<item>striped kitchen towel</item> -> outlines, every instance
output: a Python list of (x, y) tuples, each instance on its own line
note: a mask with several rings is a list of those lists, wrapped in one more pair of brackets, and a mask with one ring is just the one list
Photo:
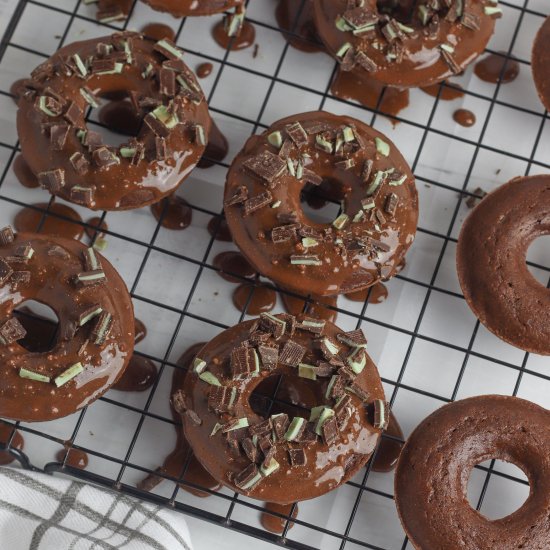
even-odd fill
[(115, 492), (80, 482), (14, 468), (0, 467), (0, 548), (14, 550), (192, 550), (188, 529), (183, 515)]

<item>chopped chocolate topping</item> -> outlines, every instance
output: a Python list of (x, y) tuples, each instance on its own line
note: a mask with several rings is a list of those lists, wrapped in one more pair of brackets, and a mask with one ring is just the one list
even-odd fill
[(65, 144), (68, 134), (70, 126), (66, 124), (57, 124), (51, 126), (50, 131), (50, 142), (52, 150), (56, 150), (58, 151), (62, 150)]
[(145, 123), (156, 136), (167, 138), (170, 133), (170, 129), (151, 113), (150, 113), (145, 116), (144, 121)]
[(282, 413), (271, 416), (271, 420), (273, 428), (275, 435), (278, 439), (283, 439), (285, 433), (288, 428), (289, 422), (290, 422), (287, 413)]
[[(258, 330), (256, 330), (251, 333), (249, 337), (249, 341), (254, 345), (266, 344), (265, 343), (269, 340), (271, 336), (269, 333)], [(259, 327), (259, 323), (258, 321), (258, 325)]]
[(283, 143), (279, 151), (279, 157), (286, 160), (289, 156), (291, 152), (295, 147), (293, 141), (290, 139), (286, 139)]
[(259, 453), (257, 447), (253, 442), (251, 438), (245, 438), (241, 443), (243, 449), (245, 453), (249, 460), (253, 463), (257, 462), (259, 457)]
[(12, 317), (0, 326), (0, 343), (6, 345), (11, 344), (25, 337), (26, 335), (26, 330), (16, 317)]
[(208, 400), (208, 408), (218, 413), (227, 412), (231, 410), (237, 397), (237, 389), (225, 386), (211, 386), (209, 391)]
[(317, 436), (315, 432), (315, 422), (304, 422), (301, 429), (295, 439), (296, 442), (306, 445), (317, 442)]
[(295, 367), (301, 362), (306, 352), (306, 348), (292, 340), (288, 340), (284, 346), (280, 354), (279, 358), (279, 362), (284, 365)]
[(271, 454), (274, 449), (271, 439), (269, 435), (265, 435), (261, 437), (260, 437), (258, 441), (258, 445), (264, 456), (265, 457), (269, 454)]
[(290, 256), (290, 263), (293, 265), (316, 266), (322, 265), (322, 261), (320, 259), (317, 255), (309, 254), (294, 254)]
[(270, 191), (266, 191), (249, 199), (244, 202), (244, 216), (247, 216), (256, 211), (269, 205), (272, 200), (272, 195)]
[(162, 67), (159, 72), (159, 87), (160, 93), (170, 98), (174, 97), (176, 94), (176, 73), (169, 69)]
[(92, 154), (92, 157), (96, 165), (101, 168), (107, 168), (114, 165), (118, 165), (120, 163), (120, 159), (108, 148), (106, 146), (102, 146), (95, 149)]
[(258, 371), (258, 358), (256, 352), (253, 348), (242, 346), (234, 349), (231, 353), (231, 363), (230, 361), (232, 375), (236, 378), (241, 378), (246, 377)]
[(70, 157), (70, 161), (73, 167), (78, 174), (83, 175), (87, 173), (90, 165), (89, 162), (82, 153), (78, 152), (74, 152)]
[(296, 232), (300, 228), (300, 224), (289, 224), (287, 225), (278, 226), (273, 228), (271, 234), (271, 238), (274, 243), (281, 243), (298, 238)]
[(91, 206), (94, 202), (94, 198), (95, 188), (91, 187), (87, 187), (76, 185), (71, 188), (70, 193), (70, 197), (72, 201), (78, 204), (82, 204), (87, 206)]
[(321, 429), (324, 442), (328, 445), (331, 445), (337, 438), (339, 434), (338, 422), (336, 417), (332, 416), (325, 421), (322, 425)]
[(344, 395), (345, 391), (346, 379), (340, 375), (336, 375), (331, 379), (331, 383), (329, 385), (329, 389), (330, 389), (328, 397), (332, 399), (336, 399)]
[(78, 318), (78, 326), (82, 326), (87, 323), (102, 312), (102, 308), (99, 305), (95, 304), (84, 309), (80, 314)]
[(399, 201), (398, 197), (395, 193), (392, 193), (388, 194), (385, 200), (384, 211), (393, 217), (395, 214)]
[(308, 136), (302, 125), (298, 122), (290, 124), (286, 125), (285, 129), (289, 136), (298, 148), (308, 143)]
[(283, 335), (285, 331), (286, 327), (286, 322), (283, 320), (268, 313), (262, 313), (260, 316), (260, 328), (265, 331), (271, 333), (276, 340), (280, 339)]
[(316, 367), (315, 368), (315, 372), (316, 376), (321, 377), (327, 377), (332, 376), (335, 370), (335, 367), (329, 363), (324, 361), (319, 361)]
[(170, 39), (164, 38), (156, 43), (152, 48), (157, 51), (163, 55), (167, 58), (173, 60), (179, 60), (183, 57), (183, 53)]
[(65, 182), (65, 174), (64, 169), (58, 168), (56, 169), (39, 173), (38, 176), (38, 180), (41, 186), (52, 193), (56, 193), (64, 186)]
[(358, 380), (354, 380), (349, 388), (352, 392), (358, 396), (362, 401), (366, 402), (368, 401), (370, 396), (368, 392), (361, 387), (357, 381)]
[(91, 151), (98, 147), (99, 147), (103, 144), (101, 134), (91, 130), (89, 130), (84, 133), (82, 140), (83, 145), (87, 147)]
[(155, 160), (159, 161), (167, 159), (167, 149), (166, 140), (161, 137), (155, 137)]
[(461, 20), (462, 24), (469, 29), (476, 31), (480, 29), (480, 22), (478, 16), (470, 12), (464, 11)]
[(277, 365), (279, 352), (277, 347), (270, 346), (262, 344), (258, 346), (258, 352), (260, 356), (263, 367), (268, 370), (273, 370)]
[(295, 211), (291, 211), (289, 212), (283, 212), (277, 213), (276, 218), (277, 216), (277, 220), (283, 223), (297, 223), (299, 219), (298, 215)]
[(16, 286), (20, 284), (27, 284), (30, 282), (31, 278), (31, 273), (28, 271), (14, 271), (12, 275), (11, 276), (11, 282), (13, 282)]
[(83, 117), (83, 113), (79, 106), (73, 101), (63, 115), (66, 120), (72, 125), (77, 127), (81, 125), (81, 121)]
[(349, 346), (354, 347), (367, 347), (367, 340), (362, 330), (360, 329), (355, 330), (338, 334), (337, 339), (341, 342)]
[(356, 65), (357, 64), (367, 72), (372, 72), (377, 70), (378, 68), (377, 64), (362, 51), (357, 51), (354, 57), (354, 61)]
[(180, 415), (184, 414), (187, 409), (186, 404), (186, 398), (185, 394), (182, 389), (178, 389), (171, 397), (171, 403), (174, 410)]
[(323, 333), (325, 326), (326, 322), (323, 320), (312, 318), (304, 317), (301, 322), (296, 323), (297, 328), (303, 330), (319, 335)]
[(258, 478), (258, 480), (260, 475), (256, 464), (252, 463), (243, 470), (234, 476), (233, 481), (238, 488), (245, 490), (251, 488), (254, 484), (254, 480)]
[(272, 185), (273, 181), (283, 174), (287, 166), (286, 162), (278, 156), (267, 150), (254, 157), (248, 159), (242, 164), (249, 172)]
[(0, 230), (0, 246), (5, 246), (12, 243), (14, 240), (14, 234), (12, 229), (11, 226), (7, 226), (1, 229)]
[(264, 436), (271, 433), (272, 429), (271, 418), (269, 418), (257, 424), (248, 427), (248, 432), (251, 437), (255, 435), (259, 437)]
[(83, 272), (76, 275), (76, 281), (83, 286), (92, 286), (96, 284), (103, 283), (105, 280), (105, 273), (100, 269), (95, 270)]
[(248, 191), (247, 187), (243, 185), (238, 187), (236, 191), (231, 198), (225, 201), (224, 206), (230, 206), (242, 203), (248, 198)]
[(288, 450), (289, 458), (291, 466), (306, 466), (306, 457), (305, 452), (303, 448), (290, 448)]
[(462, 68), (458, 64), (455, 59), (451, 52), (450, 52), (445, 49), (442, 48), (440, 49), (441, 55), (449, 67), (450, 70), (455, 74), (459, 74), (462, 70)]
[(198, 426), (202, 425), (202, 421), (201, 419), (196, 412), (190, 409), (187, 409), (184, 414), (186, 417), (190, 419), (193, 423), (194, 424)]
[(279, 314), (279, 316), (285, 321), (286, 325), (286, 331), (291, 338), (294, 334), (296, 326), (296, 318), (292, 315), (287, 313)]
[(386, 429), (389, 423), (389, 407), (388, 403), (377, 398), (374, 402), (374, 427), (382, 430)]

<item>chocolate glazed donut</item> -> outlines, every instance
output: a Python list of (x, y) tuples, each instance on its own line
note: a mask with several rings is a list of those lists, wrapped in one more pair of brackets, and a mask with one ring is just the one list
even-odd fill
[(533, 45), (531, 60), (531, 67), (536, 88), (541, 101), (547, 110), (550, 110), (550, 21), (550, 17), (547, 17), (536, 35)]
[[(124, 282), (109, 262), (94, 251), (74, 240), (31, 234), (13, 234), (10, 227), (0, 230), (0, 360), (3, 370), (0, 382), (0, 417), (27, 422), (52, 420), (68, 415), (89, 404), (102, 395), (123, 373), (133, 352), (134, 338), (134, 320), (132, 303)], [(40, 353), (30, 353), (18, 343), (26, 334), (24, 327), (13, 314), (15, 308), (28, 300), (35, 300), (52, 307), (60, 321), (53, 350)]]
[(387, 85), (399, 87), (411, 87), (432, 85), (463, 71), (484, 49), (494, 31), (494, 18), (502, 16), (502, 11), (493, 0), (426, 0), (421, 2), (380, 0), (314, 0), (314, 11), (317, 30), (328, 50), (341, 64), (341, 69), (346, 71), (357, 70)]
[[(206, 102), (194, 75), (182, 60), (183, 52), (167, 39), (153, 42), (136, 33), (127, 32), (71, 44), (61, 49), (32, 72), (32, 80), (18, 105), (17, 125), (23, 156), (43, 186), (53, 194), (95, 210), (121, 210), (140, 207), (156, 202), (173, 192), (189, 174), (203, 154), (211, 123)], [(128, 96), (137, 114), (143, 119), (137, 137), (117, 147), (106, 146), (102, 141), (101, 135), (87, 127), (84, 114), (91, 107), (97, 107), (102, 96), (118, 96)]]
[(457, 248), (457, 269), (461, 288), (469, 306), (482, 323), (498, 337), (523, 350), (544, 355), (550, 355), (550, 290), (537, 281), (527, 268), (526, 256), (529, 245), (539, 236), (550, 234), (550, 175), (539, 175), (514, 179), (487, 195), (471, 213), (465, 221), (459, 236)]
[[(264, 133), (250, 138), (229, 169), (225, 191), (225, 215), (235, 242), (250, 262), (259, 272), (284, 288), (303, 294), (332, 295), (361, 290), (393, 276), (415, 236), (418, 213), (418, 201), (414, 178), (409, 167), (395, 145), (384, 135), (356, 119), (323, 112), (311, 112), (292, 116), (276, 122)], [(342, 212), (330, 223), (318, 223), (307, 217), (301, 206), (301, 195), (304, 190), (312, 189), (322, 184), (329, 187), (327, 194), (342, 201)]]
[[(388, 422), (389, 413), (377, 369), (365, 351), (366, 339), (360, 330), (345, 333), (331, 323), (301, 316), (262, 314), (260, 319), (241, 323), (219, 334), (198, 353), (181, 389), (172, 395), (173, 407), (181, 413), (185, 435), (198, 459), (216, 480), (239, 493), (265, 501), (287, 504), (319, 496), (349, 480), (370, 458)], [(251, 394), (263, 382), (279, 379), (268, 396), (275, 399), (260, 415), (252, 406)]]
[[(411, 542), (417, 550), (518, 550), (548, 550), (550, 542), (550, 411), (528, 401), (514, 397), (490, 395), (470, 398), (446, 405), (432, 414), (417, 427), (402, 449), (395, 476), (395, 498), (400, 519)], [(489, 459), (498, 459), (515, 464), (527, 475), (530, 485), (530, 496), (517, 511), (501, 519), (490, 520), (470, 506), (467, 497), (467, 485), (472, 469), (477, 465)]]
[(234, 7), (243, 5), (243, 0), (141, 0), (145, 3), (149, 5), (155, 10), (169, 13), (175, 17), (210, 15), (219, 13)]

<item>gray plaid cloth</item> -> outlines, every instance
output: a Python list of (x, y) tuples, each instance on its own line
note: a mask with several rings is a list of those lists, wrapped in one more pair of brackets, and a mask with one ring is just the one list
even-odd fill
[(23, 470), (0, 467), (0, 548), (14, 550), (112, 550), (116, 549), (135, 550), (192, 550), (188, 529), (183, 515), (114, 492), (83, 483)]

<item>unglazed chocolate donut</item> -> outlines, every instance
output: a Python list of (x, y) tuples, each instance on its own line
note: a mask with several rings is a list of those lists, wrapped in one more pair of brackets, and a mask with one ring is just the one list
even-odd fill
[[(550, 411), (528, 401), (514, 397), (490, 395), (470, 398), (446, 405), (433, 413), (416, 428), (402, 449), (395, 476), (395, 499), (400, 519), (411, 542), (417, 550), (518, 550), (548, 550), (550, 542)], [(498, 459), (515, 464), (527, 475), (530, 485), (530, 496), (517, 511), (501, 519), (490, 520), (472, 508), (467, 499), (467, 487), (472, 468), (488, 459)]]
[[(366, 339), (360, 330), (345, 333), (331, 323), (301, 316), (262, 314), (259, 320), (245, 321), (221, 333), (199, 351), (181, 389), (172, 396), (173, 405), (182, 415), (185, 435), (198, 459), (216, 480), (235, 491), (257, 499), (286, 504), (320, 496), (351, 478), (370, 458), (388, 422), (389, 413), (377, 369), (365, 351)], [(251, 407), (251, 394), (263, 381), (283, 375), (279, 387), (284, 389), (295, 380), (310, 383), (296, 392), (288, 391), (293, 404), (298, 404), (295, 415), (269, 408), (267, 415), (261, 416)], [(306, 406), (302, 393), (309, 394), (316, 406)]]
[[(395, 145), (384, 135), (356, 119), (322, 112), (310, 112), (289, 117), (276, 122), (263, 134), (251, 137), (235, 159), (228, 173), (225, 190), (225, 213), (234, 241), (256, 270), (285, 289), (322, 296), (361, 290), (393, 276), (415, 236), (418, 214), (418, 201), (414, 178), (409, 167)], [(306, 216), (300, 204), (303, 188), (329, 183), (331, 195), (339, 195), (342, 200), (342, 212), (331, 224), (317, 223)]]
[(149, 5), (155, 10), (169, 13), (175, 17), (211, 15), (217, 13), (219, 13), (234, 7), (243, 5), (243, 0), (141, 0), (145, 3)]
[(550, 110), (550, 21), (550, 17), (547, 17), (538, 32), (534, 40), (531, 61), (531, 67), (536, 88), (541, 101), (547, 110)]
[(464, 70), (484, 49), (494, 31), (494, 18), (502, 16), (502, 12), (494, 0), (436, 0), (391, 2), (387, 0), (314, 0), (315, 18), (318, 33), (330, 53), (340, 62), (342, 70), (365, 71), (369, 76), (387, 85), (399, 87), (425, 86), (439, 82)]
[[(75, 240), (25, 233), (14, 235), (10, 227), (0, 230), (0, 290), (2, 297), (0, 308), (0, 361), (4, 370), (0, 382), (0, 417), (28, 422), (51, 420), (68, 415), (89, 404), (102, 395), (123, 373), (133, 352), (134, 338), (134, 319), (131, 299), (124, 283), (110, 263), (91, 248), (87, 248)], [(51, 307), (60, 321), (53, 350), (42, 353), (29, 352), (18, 343), (26, 334), (24, 327), (13, 313), (15, 308), (28, 300), (35, 300)]]
[(514, 179), (487, 195), (470, 214), (464, 223), (458, 240), (457, 251), (457, 267), (460, 284), (468, 304), (480, 321), (492, 332), (502, 339), (523, 350), (539, 354), (550, 355), (550, 290), (537, 281), (526, 266), (526, 256), (529, 246), (537, 237), (550, 234), (550, 175), (540, 175)]
[[(95, 210), (120, 210), (140, 207), (158, 201), (173, 192), (195, 166), (204, 152), (210, 124), (207, 104), (195, 77), (182, 60), (183, 52), (167, 39), (153, 42), (136, 33), (130, 32), (69, 44), (32, 72), (32, 82), (18, 104), (17, 126), (23, 155), (42, 185), (53, 194)], [(98, 105), (102, 96), (119, 96), (123, 94), (129, 97), (134, 108), (143, 121), (139, 134), (128, 142), (116, 147), (106, 146), (97, 132), (88, 129), (85, 120), (85, 111)]]

